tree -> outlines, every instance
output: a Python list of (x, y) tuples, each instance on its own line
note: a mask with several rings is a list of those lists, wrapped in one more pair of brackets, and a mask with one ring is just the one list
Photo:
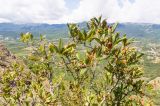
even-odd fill
[(133, 39), (129, 39), (124, 35), (120, 35), (116, 30), (117, 24), (107, 24), (106, 20), (102, 20), (100, 16), (99, 18), (92, 18), (87, 24), (88, 29), (81, 29), (75, 24), (67, 24), (68, 26), (70, 37), (67, 42), (63, 42), (61, 38), (58, 43), (49, 41), (42, 36), (41, 36), (39, 41), (34, 41), (32, 34), (29, 33), (21, 35), (21, 40), (29, 45), (30, 44), (32, 45), (33, 51), (27, 56), (26, 60), (26, 64), (25, 68), (22, 68), (22, 65), (17, 64), (12, 67), (12, 70), (3, 72), (2, 74), (1, 87), (3, 101), (2, 103), (16, 104), (23, 105), (30, 105), (34, 106), (41, 105), (47, 105), (78, 106), (84, 106), (82, 105), (91, 106), (96, 106), (100, 105), (105, 106), (130, 106), (134, 105), (143, 106), (143, 103), (140, 98), (145, 96), (142, 88), (145, 86), (144, 82), (141, 78), (143, 74), (141, 70), (140, 60), (143, 54), (137, 51), (132, 44), (134, 40)]

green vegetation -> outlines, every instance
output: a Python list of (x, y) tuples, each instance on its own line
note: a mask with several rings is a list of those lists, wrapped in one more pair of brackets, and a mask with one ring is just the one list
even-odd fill
[[(39, 37), (39, 34), (41, 34), (45, 35), (47, 39), (52, 40), (54, 40), (54, 43), (57, 43), (58, 41), (57, 39), (61, 38), (64, 40), (66, 40), (62, 38), (68, 38), (67, 27), (67, 25), (63, 24), (55, 24), (51, 25), (47, 24), (20, 24), (4, 23), (0, 23), (0, 40), (2, 39), (7, 48), (16, 55), (21, 57), (27, 54), (28, 54), (28, 48), (18, 40), (20, 33), (22, 32), (27, 33), (25, 32), (30, 32), (34, 35), (34, 39)], [(116, 31), (120, 32), (121, 35), (125, 34), (129, 37), (137, 38), (138, 44), (135, 45), (145, 54), (144, 57), (144, 77), (150, 78), (153, 79), (160, 76), (159, 73), (159, 71), (160, 67), (159, 62), (155, 63), (148, 59), (148, 55), (147, 51), (149, 51), (155, 46), (150, 46), (150, 44), (160, 45), (159, 43), (160, 33), (160, 25), (156, 24), (144, 24), (138, 23), (140, 24), (134, 23), (120, 23), (117, 28)], [(87, 29), (87, 26), (85, 22), (81, 23), (78, 23), (80, 29)], [(159, 48), (155, 48), (158, 50), (154, 51), (158, 53)], [(8, 41), (7, 39), (8, 37)]]
[(106, 20), (102, 20), (100, 16), (99, 18), (93, 18), (87, 23), (88, 29), (86, 30), (82, 30), (75, 24), (68, 24), (69, 31), (70, 35), (70, 39), (66, 42), (61, 39), (56, 43), (48, 40), (41, 36), (39, 40), (34, 40), (31, 33), (21, 33), (21, 41), (25, 43), (30, 49), (31, 53), (27, 55), (24, 60), (24, 64), (18, 61), (6, 70), (0, 72), (1, 77), (0, 84), (0, 89), (1, 93), (0, 95), (1, 105), (5, 105), (34, 106), (51, 106), (55, 105), (60, 106), (117, 106), (139, 106), (152, 105), (152, 101), (144, 94), (153, 87), (145, 83), (142, 79), (143, 74), (141, 69), (142, 65), (140, 61), (143, 54), (137, 51), (132, 44), (134, 40), (126, 38), (126, 35), (122, 36), (116, 31), (117, 24), (109, 25), (107, 24)]

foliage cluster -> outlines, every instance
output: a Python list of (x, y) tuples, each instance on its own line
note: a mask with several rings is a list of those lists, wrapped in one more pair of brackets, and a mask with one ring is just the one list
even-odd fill
[(40, 39), (35, 41), (31, 33), (21, 34), (21, 40), (25, 43), (32, 48), (32, 52), (26, 57), (24, 66), (22, 63), (16, 63), (9, 69), (5, 71), (1, 72), (0, 89), (1, 104), (6, 105), (33, 106), (44, 106), (46, 105), (51, 106), (55, 105), (62, 106), (143, 106), (147, 103), (151, 105), (151, 102), (147, 100), (144, 94), (144, 90), (145, 86), (144, 81), (141, 79), (142, 75), (142, 70), (140, 65), (140, 61), (142, 54), (137, 51), (132, 45), (133, 40), (126, 37), (126, 35), (122, 36), (117, 32), (115, 31), (117, 24), (109, 25), (107, 24), (106, 20), (102, 20), (100, 16), (99, 18), (93, 18), (87, 23), (88, 29), (86, 30), (81, 29), (75, 24), (68, 24), (70, 38), (67, 43), (60, 39), (58, 43), (50, 42), (41, 35)]

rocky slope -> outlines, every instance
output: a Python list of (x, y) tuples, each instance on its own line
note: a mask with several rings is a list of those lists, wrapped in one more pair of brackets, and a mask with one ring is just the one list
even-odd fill
[(0, 45), (0, 70), (3, 70), (10, 67), (12, 63), (16, 61), (16, 57), (5, 47), (1, 42)]

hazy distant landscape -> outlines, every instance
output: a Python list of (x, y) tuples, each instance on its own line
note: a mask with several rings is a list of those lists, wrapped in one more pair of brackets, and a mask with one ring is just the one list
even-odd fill
[[(40, 34), (45, 35), (46, 35), (47, 38), (51, 38), (54, 39), (62, 37), (68, 37), (67, 34), (68, 34), (67, 29), (67, 25), (65, 24), (22, 24), (4, 23), (0, 23), (0, 36), (1, 40), (2, 38), (7, 40), (8, 39), (17, 39), (19, 36), (21, 32), (30, 32), (34, 34), (36, 36)], [(127, 34), (127, 36), (139, 38), (147, 40), (145, 39), (148, 39), (150, 41), (156, 41), (160, 40), (160, 25), (158, 24), (136, 23), (119, 23), (117, 29), (117, 31), (121, 32), (123, 34)], [(84, 21), (83, 23), (79, 23), (79, 25), (82, 29), (86, 29), (86, 25)]]

